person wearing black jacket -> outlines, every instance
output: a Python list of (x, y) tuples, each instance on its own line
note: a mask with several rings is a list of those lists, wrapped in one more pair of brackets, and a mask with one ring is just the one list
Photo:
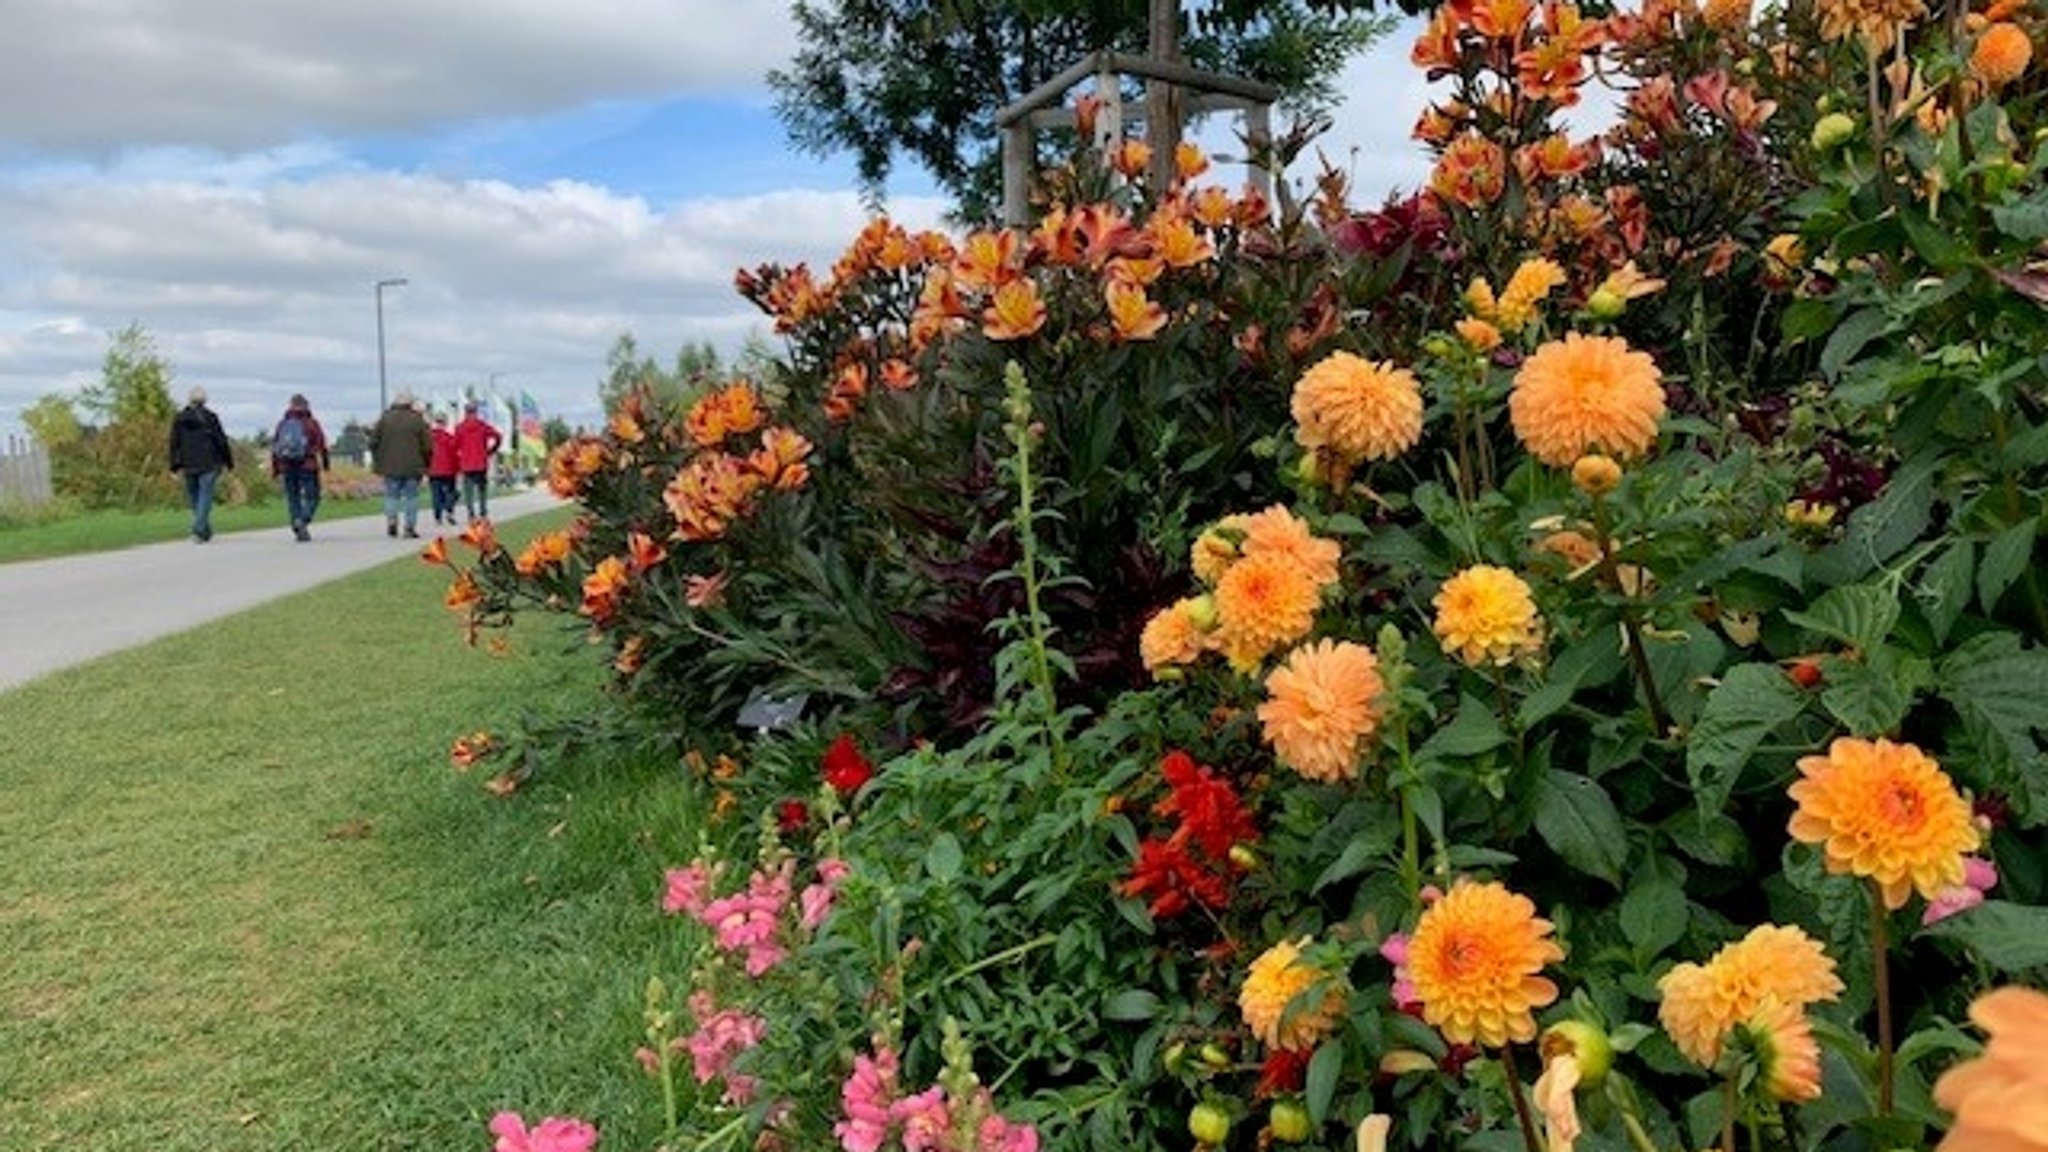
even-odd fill
[(170, 430), (168, 454), (170, 471), (183, 476), (192, 518), (192, 536), (196, 542), (205, 543), (213, 537), (210, 516), (216, 486), (221, 470), (234, 468), (232, 449), (218, 417), (206, 406), (207, 398), (204, 388), (194, 387), (189, 394), (187, 405), (174, 417)]

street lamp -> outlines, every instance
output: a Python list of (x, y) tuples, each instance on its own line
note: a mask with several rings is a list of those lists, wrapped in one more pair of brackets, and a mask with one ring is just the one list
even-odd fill
[(380, 404), (378, 410), (380, 414), (388, 407), (383, 310), (383, 293), (386, 288), (404, 286), (409, 282), (404, 278), (381, 279), (375, 283), (378, 365), (380, 396)]

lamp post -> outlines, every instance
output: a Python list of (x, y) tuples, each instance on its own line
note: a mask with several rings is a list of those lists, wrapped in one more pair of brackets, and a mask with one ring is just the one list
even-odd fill
[(380, 396), (379, 411), (380, 415), (388, 406), (383, 309), (383, 293), (386, 288), (405, 286), (408, 282), (405, 278), (379, 279), (375, 284), (378, 365)]

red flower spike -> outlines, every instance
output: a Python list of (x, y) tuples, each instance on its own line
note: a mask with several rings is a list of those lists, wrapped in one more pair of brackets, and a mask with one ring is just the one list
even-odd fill
[(842, 796), (851, 796), (874, 776), (874, 766), (861, 753), (850, 734), (842, 733), (828, 748), (822, 757), (822, 774), (826, 783)]

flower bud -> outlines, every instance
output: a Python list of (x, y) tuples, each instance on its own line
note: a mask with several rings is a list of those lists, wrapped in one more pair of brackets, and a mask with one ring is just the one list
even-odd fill
[(1256, 870), (1260, 865), (1261, 861), (1256, 851), (1246, 844), (1234, 842), (1227, 851), (1230, 863), (1242, 871), (1250, 872)]
[(1845, 144), (1856, 133), (1856, 122), (1846, 113), (1834, 112), (1823, 116), (1814, 124), (1810, 139), (1811, 148), (1817, 152), (1829, 152)]
[(1586, 311), (1595, 319), (1609, 321), (1619, 318), (1626, 309), (1626, 298), (1620, 293), (1605, 287), (1597, 288), (1586, 300)]
[(1382, 1075), (1397, 1076), (1411, 1073), (1436, 1070), (1436, 1060), (1424, 1052), (1408, 1049), (1396, 1049), (1386, 1052), (1381, 1058), (1378, 1070)]
[(1540, 1052), (1546, 1062), (1560, 1056), (1571, 1055), (1578, 1063), (1581, 1075), (1580, 1087), (1593, 1090), (1601, 1084), (1612, 1065), (1613, 1053), (1610, 1041), (1604, 1030), (1593, 1024), (1574, 1019), (1557, 1022), (1544, 1031), (1539, 1042)]
[(1575, 486), (1583, 493), (1596, 497), (1612, 492), (1619, 485), (1622, 475), (1622, 470), (1619, 464), (1611, 458), (1600, 454), (1588, 454), (1575, 461), (1572, 468), (1572, 479)]
[(1206, 593), (1190, 598), (1187, 603), (1186, 616), (1189, 623), (1199, 630), (1206, 632), (1212, 630), (1218, 624), (1218, 611), (1213, 593)]

